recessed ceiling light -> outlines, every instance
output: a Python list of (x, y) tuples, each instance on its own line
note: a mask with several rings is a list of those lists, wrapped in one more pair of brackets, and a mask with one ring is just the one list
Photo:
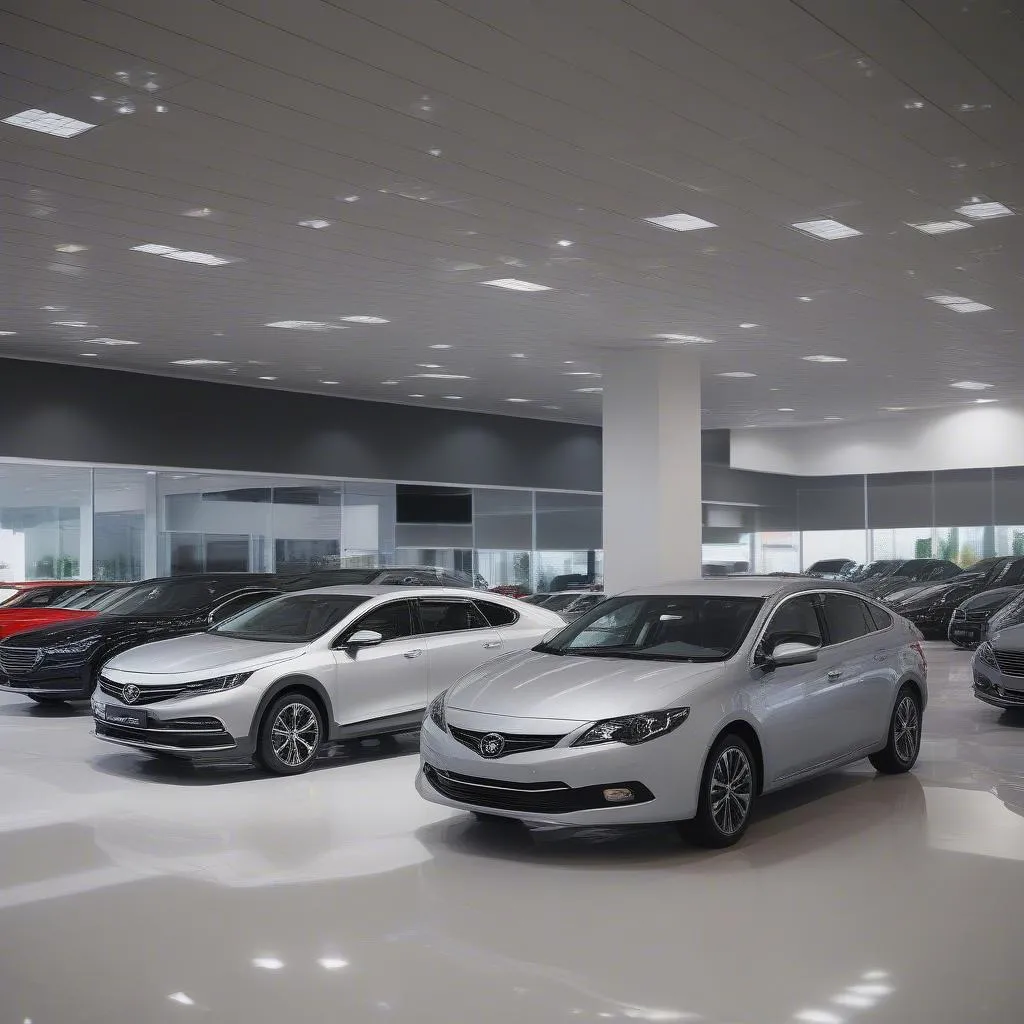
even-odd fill
[(183, 992), (176, 992), (168, 996), (168, 999), (180, 1004), (189, 1006), (194, 1005), (194, 1000), (185, 993)]
[(760, 327), (760, 325), (756, 323), (749, 322), (745, 322), (738, 325), (743, 329), (754, 329)]
[(79, 354), (81, 358), (99, 358), (99, 353), (85, 352)]
[(598, 394), (603, 392), (603, 387), (588, 387), (586, 388), (573, 389), (577, 392), (575, 393), (588, 394)]
[(336, 380), (322, 380), (318, 382), (323, 385), (338, 385), (340, 382)]
[(602, 377), (601, 373), (593, 371), (563, 371), (562, 375), (573, 377)]
[(956, 209), (957, 213), (975, 220), (995, 219), (1014, 215), (1014, 211), (1002, 203), (994, 202), (982, 202), (978, 201), (967, 204)]
[(95, 338), (86, 340), (82, 343), (101, 345), (113, 347), (120, 346), (136, 346), (140, 344), (136, 341), (112, 338)]
[(999, 400), (991, 398), (978, 398), (974, 400), (974, 404), (990, 404), (995, 403)]
[(557, 246), (565, 248), (570, 247), (574, 244), (572, 240), (565, 239), (561, 239), (556, 242)]
[(63, 138), (73, 137), (97, 126), (96, 125), (39, 109), (29, 109), (3, 119), (3, 123), (7, 123), (13, 125)]
[(916, 100), (908, 100), (903, 103), (903, 108), (907, 110), (915, 110), (922, 109), (925, 105), (923, 101), (914, 99)]
[(830, 218), (793, 223), (792, 227), (806, 234), (825, 240), (833, 240), (862, 235), (861, 231)]
[(409, 394), (408, 397), (410, 398), (417, 399), (421, 399), (425, 397), (423, 394)]
[(259, 379), (263, 381), (276, 381), (278, 378), (275, 376), (260, 376)]
[(446, 395), (442, 397), (447, 400), (462, 400), (462, 396), (454, 395)]
[(796, 411), (792, 408), (788, 407), (782, 407), (777, 410), (778, 411), (787, 413)]
[(537, 292), (551, 290), (551, 287), (523, 280), (512, 278), (489, 280), (481, 283), (492, 287), (515, 291), (532, 292)]
[(831, 422), (839, 422), (844, 421), (842, 417), (833, 416), (825, 417), (825, 420)]
[(131, 247), (132, 250), (176, 260), (214, 266), (224, 265), (236, 261), (231, 258), (222, 257), (206, 253), (178, 249), (170, 246), (150, 243)]
[(438, 373), (422, 373), (413, 375), (413, 378), (420, 379), (455, 380), (472, 380), (470, 376), (458, 374)]
[(969, 380), (963, 380), (952, 383), (951, 387), (963, 390), (974, 390), (972, 391), (986, 390), (992, 388), (993, 384)]
[(340, 198), (342, 202), (349, 203), (353, 203), (358, 202), (360, 198), (358, 195), (352, 194)]
[(509, 403), (522, 404), (526, 404), (531, 402), (533, 400), (521, 398), (516, 398), (514, 397), (505, 399), (505, 401)]
[(50, 311), (62, 311), (66, 310), (66, 306), (50, 305), (45, 305), (39, 308), (43, 310)]
[(954, 232), (966, 229), (970, 229), (972, 225), (964, 221), (958, 220), (949, 220), (947, 221), (937, 221), (927, 222), (911, 223), (908, 225), (920, 232), (933, 235)]
[(14, 336), (18, 332), (8, 331), (0, 331), (0, 336)]
[(384, 380), (380, 384), (389, 386), (393, 385), (397, 385), (401, 382), (397, 380)]
[(168, 112), (169, 108), (166, 104), (156, 104), (153, 108), (155, 112), (160, 113), (164, 113)]
[(194, 218), (205, 218), (211, 216), (213, 211), (207, 207), (203, 207), (201, 208), (195, 208), (183, 211), (183, 216)]
[(341, 325), (324, 322), (309, 321), (283, 320), (285, 321), (269, 322), (263, 325), (269, 327), (292, 330), (317, 331), (327, 331), (349, 329)]
[(432, 148), (428, 150), (428, 154), (434, 157), (440, 157), (442, 154), (442, 150), (439, 148)]
[(77, 328), (84, 328), (93, 326), (85, 322), (77, 321), (54, 321), (53, 325)]
[(453, 347), (449, 344), (434, 344), (429, 347), (434, 350), (447, 350)]
[(54, 250), (64, 253), (76, 253), (88, 250), (89, 247), (85, 245), (70, 243), (56, 245)]
[(756, 373), (745, 371), (729, 371), (727, 372), (721, 372), (716, 374), (717, 376), (727, 378), (753, 378), (757, 376)]
[(369, 324), (373, 325), (386, 324), (391, 322), (387, 319), (375, 316), (361, 315), (339, 317), (343, 321), (361, 324)]
[(527, 353), (517, 352), (515, 353), (510, 353), (510, 357), (513, 358), (520, 359), (527, 358)]
[(714, 339), (710, 339), (700, 336), (687, 334), (669, 333), (661, 333), (653, 336), (657, 339), (663, 340), (675, 344), (709, 344), (716, 343)]
[(318, 959), (318, 964), (326, 970), (338, 970), (348, 966), (349, 962), (345, 959), (334, 957), (326, 957)]
[(819, 363), (844, 363), (848, 361), (847, 358), (827, 355), (813, 355), (802, 357), (804, 361)]
[(645, 218), (646, 222), (675, 231), (689, 231), (717, 227), (714, 223), (695, 216), (684, 213), (678, 213), (662, 216)]
[(892, 412), (901, 412), (910, 411), (910, 407), (883, 407), (883, 411)]
[(215, 366), (228, 365), (229, 361), (204, 358), (193, 358), (191, 359), (182, 359), (172, 361), (171, 365), (190, 366)]
[(275, 957), (258, 957), (252, 959), (252, 964), (257, 967), (270, 970), (277, 970), (284, 967), (284, 962)]
[(809, 303), (813, 301), (813, 297), (804, 295), (806, 296), (799, 296), (798, 301), (806, 303)]
[(422, 369), (435, 370), (441, 368), (441, 364), (417, 364), (418, 367)]
[(949, 295), (926, 296), (930, 300), (960, 313), (966, 313), (991, 310), (993, 307), (966, 297)]
[(324, 229), (329, 227), (333, 224), (331, 221), (324, 219), (314, 218), (299, 221), (297, 225), (314, 229)]

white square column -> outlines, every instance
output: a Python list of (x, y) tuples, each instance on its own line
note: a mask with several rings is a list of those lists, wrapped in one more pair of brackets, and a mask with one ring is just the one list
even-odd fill
[(692, 348), (609, 352), (603, 367), (603, 531), (605, 592), (610, 593), (676, 579), (697, 578), (701, 575), (701, 402), (699, 357)]

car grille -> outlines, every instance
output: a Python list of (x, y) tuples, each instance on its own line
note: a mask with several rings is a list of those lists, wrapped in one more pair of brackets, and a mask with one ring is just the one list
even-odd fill
[(117, 725), (95, 720), (96, 735), (154, 747), (180, 748), (202, 750), (214, 750), (229, 749), (235, 745), (233, 738), (224, 730), (223, 725), (215, 718), (193, 717), (161, 721), (145, 728)]
[(476, 806), (532, 814), (556, 814), (612, 806), (628, 806), (653, 800), (653, 794), (639, 782), (611, 783), (607, 785), (632, 788), (636, 798), (628, 804), (609, 805), (602, 795), (606, 785), (573, 788), (562, 782), (530, 783), (517, 783), (500, 780), (470, 777), (440, 770), (426, 763), (423, 768), (424, 776), (433, 788), (448, 799)]
[(2, 645), (0, 649), (0, 670), (9, 675), (24, 674), (32, 671), (41, 660), (42, 652), (39, 648), (19, 647)]
[(1024, 692), (1009, 690), (998, 686), (991, 682), (988, 678), (979, 675), (976, 680), (975, 685), (975, 690), (997, 697), (1006, 702), (1024, 707)]
[[(511, 754), (550, 748), (554, 746), (562, 739), (564, 735), (512, 735), (500, 733), (477, 732), (454, 727), (449, 725), (449, 731), (456, 740), (480, 755), (480, 741), (487, 735), (501, 735), (505, 741), (505, 745), (499, 757), (504, 757)], [(487, 758), (493, 760), (498, 758)]]
[(103, 693), (131, 706), (147, 705), (174, 698), (189, 690), (187, 684), (178, 684), (163, 686), (147, 686), (137, 687), (139, 694), (134, 700), (128, 701), (124, 694), (126, 686), (132, 684), (119, 684), (101, 675), (99, 682), (99, 688)]
[(1000, 669), (1004, 674), (1014, 676), (1024, 676), (1024, 651), (1009, 651), (995, 650), (995, 657)]

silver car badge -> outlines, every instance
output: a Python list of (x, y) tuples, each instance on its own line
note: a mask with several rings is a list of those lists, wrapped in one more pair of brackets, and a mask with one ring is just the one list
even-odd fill
[(482, 737), (480, 741), (479, 747), (481, 755), (485, 757), (492, 758), (499, 757), (504, 750), (506, 742), (505, 737), (497, 733), (489, 733)]
[(122, 698), (125, 702), (130, 704), (135, 702), (139, 698), (141, 690), (134, 684), (128, 684), (123, 687), (122, 694)]

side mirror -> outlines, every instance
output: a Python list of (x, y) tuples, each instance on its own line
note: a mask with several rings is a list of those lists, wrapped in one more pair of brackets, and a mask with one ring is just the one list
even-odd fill
[(382, 634), (376, 631), (367, 629), (355, 631), (345, 642), (345, 646), (355, 648), (376, 646), (383, 642), (384, 638)]
[(778, 645), (768, 657), (765, 665), (766, 669), (798, 665), (816, 662), (821, 647), (798, 642), (786, 642)]

